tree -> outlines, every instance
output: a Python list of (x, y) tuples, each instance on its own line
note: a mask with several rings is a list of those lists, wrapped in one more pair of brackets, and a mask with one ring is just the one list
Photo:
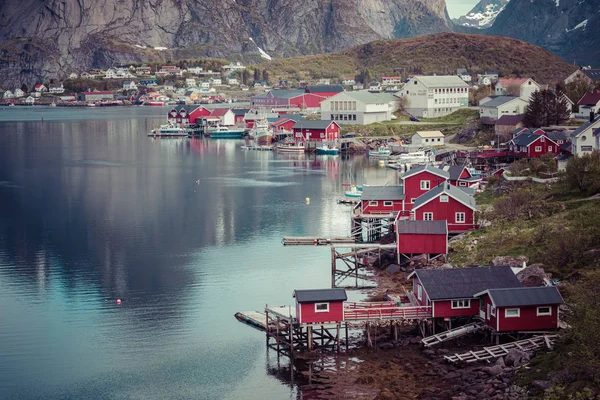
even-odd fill
[(248, 84), (250, 76), (250, 74), (248, 70), (246, 69), (244, 69), (241, 75), (241, 80), (243, 84)]
[(557, 125), (569, 120), (571, 112), (569, 105), (561, 92), (557, 92), (547, 89), (535, 92), (531, 96), (530, 101), (525, 111), (524, 124), (529, 127), (539, 127), (551, 125)]
[(262, 72), (262, 80), (265, 80), (263, 81), (268, 82), (269, 78), (269, 74), (267, 70), (265, 68)]
[(585, 94), (593, 89), (593, 87), (587, 80), (583, 78), (578, 76), (578, 77), (564, 86), (563, 91), (571, 101), (573, 101), (576, 105), (579, 101)]
[(516, 84), (510, 84), (505, 89), (508, 96), (512, 96), (519, 97), (520, 95), (520, 85)]
[(564, 176), (564, 182), (568, 188), (577, 190), (581, 192), (591, 194), (600, 192), (600, 151), (593, 151), (593, 152), (579, 156), (575, 156), (570, 159), (567, 164)]
[(259, 69), (255, 69), (254, 72), (253, 78), (255, 82), (256, 81), (260, 80), (260, 74)]
[(26, 84), (24, 82), (21, 87), (21, 90), (25, 93), (29, 92), (28, 91), (28, 88)]

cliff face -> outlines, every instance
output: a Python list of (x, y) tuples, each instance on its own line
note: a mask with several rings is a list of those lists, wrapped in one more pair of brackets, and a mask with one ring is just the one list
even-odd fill
[(477, 28), (481, 29), (491, 27), (497, 16), (505, 7), (508, 4), (509, 0), (482, 0), (468, 13), (452, 21), (456, 24), (462, 26)]
[(597, 33), (597, 28), (600, 21), (600, 2), (596, 0), (512, 0), (497, 17), (492, 27), (484, 33), (513, 37), (536, 44), (554, 52), (570, 62), (574, 61), (580, 64), (587, 64), (600, 65), (600, 37)]
[(91, 67), (106, 67), (119, 62), (177, 58), (179, 53), (191, 57), (209, 56), (242, 59), (255, 59), (258, 54), (257, 45), (273, 57), (334, 51), (382, 38), (405, 37), (451, 30), (444, 0), (157, 0), (5, 0), (0, 4), (0, 72), (10, 81), (25, 80), (29, 81), (55, 77), (62, 73), (84, 70)]

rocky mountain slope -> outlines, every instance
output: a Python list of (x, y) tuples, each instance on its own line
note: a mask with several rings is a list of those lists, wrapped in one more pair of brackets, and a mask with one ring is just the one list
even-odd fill
[(499, 13), (503, 10), (510, 0), (482, 0), (476, 4), (470, 12), (456, 19), (451, 20), (457, 25), (476, 28), (487, 28), (491, 26)]
[(558, 54), (570, 62), (600, 66), (600, 35), (598, 35), (598, 26), (600, 26), (600, 0), (511, 0), (499, 15), (491, 28), (483, 33), (514, 37), (543, 47)]
[(258, 47), (273, 56), (287, 56), (340, 50), (358, 44), (383, 38), (406, 37), (452, 30), (444, 0), (311, 0), (305, 1), (283, 0), (4, 0), (0, 4), (0, 72), (6, 81), (11, 83), (32, 82), (94, 67), (105, 67), (124, 62), (148, 60), (168, 60), (182, 55), (188, 57), (212, 56), (244, 60), (259, 57)]

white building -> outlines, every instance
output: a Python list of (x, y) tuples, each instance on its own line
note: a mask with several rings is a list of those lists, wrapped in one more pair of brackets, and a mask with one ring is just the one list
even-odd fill
[(227, 80), (227, 84), (232, 85), (238, 85), (239, 83), (237, 78), (233, 77), (227, 77), (226, 80)]
[(3, 95), (3, 99), (13, 99), (15, 97), (12, 91), (8, 90), (6, 90)]
[(25, 96), (25, 92), (20, 88), (16, 88), (14, 91), (14, 97), (16, 98), (20, 98)]
[(206, 89), (210, 88), (210, 82), (204, 81), (200, 83), (200, 87)]
[(192, 74), (197, 75), (201, 74), (203, 72), (203, 68), (201, 67), (188, 67), (187, 70), (187, 72)]
[(233, 63), (233, 62), (229, 64), (224, 66), (223, 65), (223, 70), (227, 71), (231, 71), (244, 70), (246, 67), (239, 62)]
[(34, 87), (34, 91), (40, 93), (49, 91), (45, 85), (41, 84), (36, 84)]
[(329, 78), (320, 78), (317, 84), (320, 85), (330, 85), (331, 83), (331, 79)]
[(35, 102), (35, 98), (31, 96), (29, 96), (25, 99), (25, 103), (29, 105), (33, 105)]
[(468, 107), (469, 91), (469, 85), (457, 76), (415, 76), (409, 80), (398, 94), (398, 96), (405, 96), (407, 100), (406, 111), (415, 116), (420, 117), (439, 117), (447, 115), (460, 109)]
[(345, 86), (354, 86), (356, 83), (354, 78), (344, 78), (342, 81), (342, 85)]
[(175, 89), (175, 84), (173, 82), (169, 81), (170, 82), (166, 82), (163, 87), (165, 91), (168, 91), (173, 92)]
[(64, 88), (63, 83), (57, 83), (59, 84), (51, 83), (49, 86), (49, 93), (54, 94), (60, 94), (64, 93), (65, 89)]
[(210, 84), (218, 86), (218, 85), (222, 85), (222, 81), (221, 78), (216, 78), (212, 77), (211, 79), (210, 77)]
[(500, 78), (497, 83), (495, 89), (495, 94), (499, 96), (517, 96), (528, 102), (529, 102), (531, 95), (542, 88), (532, 78)]
[(392, 113), (398, 109), (398, 100), (393, 94), (385, 93), (371, 93), (367, 91), (344, 91), (326, 99), (321, 102), (321, 120), (332, 120), (342, 124), (356, 124), (365, 125), (376, 122), (388, 121), (392, 119)]
[(123, 90), (137, 90), (138, 88), (136, 83), (134, 82), (136, 81), (127, 81), (123, 82)]
[(187, 87), (195, 87), (196, 85), (196, 80), (193, 78), (186, 78), (185, 83)]
[(590, 120), (571, 133), (572, 154), (579, 156), (583, 154), (590, 153), (595, 150), (600, 150), (600, 115), (596, 116), (594, 114), (593, 119), (590, 115)]
[(444, 135), (439, 131), (417, 131), (411, 138), (411, 147), (421, 147), (440, 146), (444, 145)]
[(375, 81), (370, 83), (369, 86), (368, 90), (371, 92), (380, 92), (381, 90), (381, 85), (380, 83)]
[(496, 120), (505, 115), (515, 115), (524, 114), (526, 108), (528, 104), (528, 102), (519, 97), (503, 96), (489, 96), (485, 102), (480, 102), (480, 118), (487, 118), (491, 120)]
[(403, 82), (401, 76), (384, 76), (383, 75), (381, 84), (384, 86), (390, 86), (390, 85), (394, 86), (401, 85)]

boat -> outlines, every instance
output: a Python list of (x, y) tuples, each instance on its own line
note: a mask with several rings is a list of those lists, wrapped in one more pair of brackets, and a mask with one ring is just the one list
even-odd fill
[(88, 102), (87, 107), (96, 107), (96, 104), (94, 103), (89, 103)]
[(153, 137), (177, 137), (188, 136), (188, 130), (182, 127), (170, 125), (171, 124), (165, 124), (156, 129), (154, 129), (147, 135)]
[(369, 156), (374, 157), (387, 157), (391, 155), (391, 150), (389, 147), (381, 146), (379, 148), (375, 150), (369, 151)]
[(207, 135), (215, 139), (219, 139), (232, 138), (237, 139), (242, 138), (243, 134), (244, 134), (245, 130), (241, 128), (231, 128), (224, 126), (218, 126), (208, 130)]
[(356, 187), (358, 186), (354, 186), (354, 185), (350, 187), (350, 189), (351, 190), (345, 191), (344, 195), (348, 197), (352, 197), (356, 198), (361, 197), (362, 193), (363, 192)]
[(279, 152), (284, 153), (304, 153), (306, 149), (305, 147), (305, 143), (303, 142), (286, 142), (288, 143), (283, 143), (276, 146), (276, 150)]
[(13, 103), (9, 103), (9, 105), (7, 106), (11, 107), (15, 107), (15, 104)]
[(431, 153), (424, 151), (415, 152), (402, 154), (400, 154), (396, 159), (398, 164), (407, 164), (422, 163), (426, 163), (431, 161)]
[(339, 149), (335, 147), (331, 147), (326, 144), (323, 144), (323, 145), (317, 148), (317, 154), (322, 155), (338, 155), (339, 153)]
[(255, 122), (252, 128), (249, 133), (249, 137), (255, 140), (260, 145), (271, 145), (273, 136), (273, 131), (269, 125), (268, 121), (265, 114), (261, 114), (261, 116)]
[(165, 102), (161, 101), (151, 101), (147, 103), (149, 106), (165, 106)]
[(50, 107), (56, 107), (57, 106), (55, 102), (52, 102), (50, 105)]

